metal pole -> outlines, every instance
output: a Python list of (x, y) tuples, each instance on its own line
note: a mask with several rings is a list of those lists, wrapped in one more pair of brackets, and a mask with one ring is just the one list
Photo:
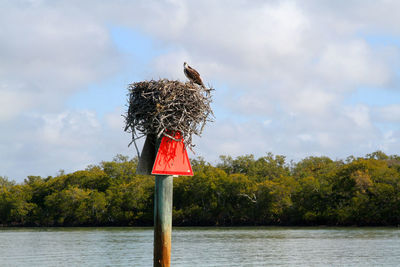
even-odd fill
[(173, 176), (161, 175), (156, 175), (155, 180), (155, 188), (154, 211), (154, 267), (170, 267), (171, 241), (172, 215), (173, 189)]

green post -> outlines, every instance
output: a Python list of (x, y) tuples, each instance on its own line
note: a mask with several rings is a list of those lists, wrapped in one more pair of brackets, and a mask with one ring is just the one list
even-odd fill
[(172, 215), (173, 191), (173, 176), (161, 175), (156, 175), (155, 180), (154, 216), (154, 267), (170, 267), (171, 241)]

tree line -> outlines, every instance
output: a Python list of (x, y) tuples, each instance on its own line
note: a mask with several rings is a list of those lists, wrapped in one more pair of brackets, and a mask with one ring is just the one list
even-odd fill
[[(333, 160), (327, 157), (308, 157), (298, 162), (287, 162), (284, 156), (267, 153), (264, 157), (255, 158), (252, 154), (234, 158), (222, 155), (218, 164), (213, 165), (200, 158), (191, 160), (194, 173), (193, 177), (181, 176), (174, 179), (173, 224), (177, 226), (227, 226), (250, 225), (321, 225), (400, 226), (400, 156), (387, 154), (377, 151), (358, 158), (351, 156), (344, 160)], [(0, 177), (0, 225), (5, 226), (151, 226), (153, 222), (154, 176), (136, 175), (137, 158), (130, 158), (118, 154), (113, 160), (89, 166), (84, 170), (66, 174), (62, 171), (55, 177), (28, 176), (23, 183), (18, 184), (4, 177)]]

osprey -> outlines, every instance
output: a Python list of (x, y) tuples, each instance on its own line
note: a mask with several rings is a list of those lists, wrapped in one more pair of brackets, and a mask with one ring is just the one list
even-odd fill
[(189, 79), (191, 83), (194, 83), (199, 85), (205, 88), (205, 87), (200, 77), (200, 75), (196, 70), (191, 67), (185, 62), (184, 63), (184, 72), (185, 76)]

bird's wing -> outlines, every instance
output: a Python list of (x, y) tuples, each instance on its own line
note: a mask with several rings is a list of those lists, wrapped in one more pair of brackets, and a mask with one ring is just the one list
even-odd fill
[(188, 71), (188, 74), (193, 81), (194, 82), (200, 85), (201, 85), (205, 86), (204, 85), (202, 81), (199, 73), (194, 69), (188, 66), (187, 73)]
[(192, 72), (197, 76), (200, 77), (200, 74), (193, 68), (189, 66), (188, 65), (188, 69)]

